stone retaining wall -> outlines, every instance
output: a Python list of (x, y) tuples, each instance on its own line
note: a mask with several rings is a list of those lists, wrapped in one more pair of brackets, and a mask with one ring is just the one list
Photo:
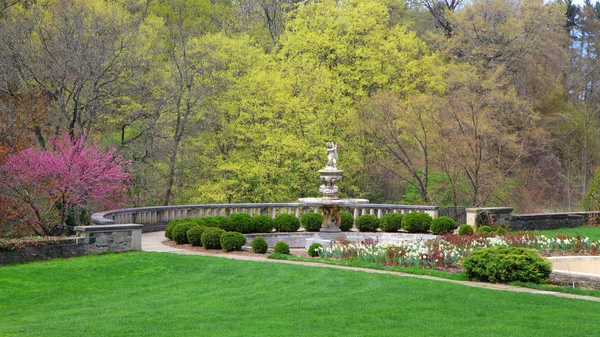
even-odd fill
[(63, 240), (42, 242), (39, 246), (29, 246), (22, 249), (7, 251), (0, 251), (0, 266), (3, 265), (58, 258), (67, 258), (110, 252), (121, 252), (135, 250), (141, 250), (141, 237), (142, 225), (134, 224), (130, 225), (126, 224), (122, 225), (94, 226), (79, 226), (74, 229), (82, 236), (74, 237), (68, 237)]
[(542, 230), (555, 229), (563, 227), (577, 227), (585, 224), (585, 219), (582, 215), (567, 213), (549, 213), (545, 214), (535, 214), (513, 215), (510, 220), (511, 229), (516, 230)]

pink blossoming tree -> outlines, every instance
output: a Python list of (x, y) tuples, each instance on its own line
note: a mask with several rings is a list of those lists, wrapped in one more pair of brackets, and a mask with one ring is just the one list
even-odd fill
[(104, 152), (96, 144), (86, 144), (84, 136), (74, 141), (65, 133), (60, 137), (51, 139), (46, 149), (31, 147), (7, 156), (0, 168), (0, 201), (9, 207), (3, 207), (3, 212), (8, 212), (1, 217), (16, 224), (19, 231), (39, 235), (47, 235), (56, 224), (65, 222), (67, 211), (73, 207), (78, 207), (82, 209), (109, 208), (116, 207), (124, 201), (131, 177), (126, 168), (130, 163), (126, 161), (112, 149)]

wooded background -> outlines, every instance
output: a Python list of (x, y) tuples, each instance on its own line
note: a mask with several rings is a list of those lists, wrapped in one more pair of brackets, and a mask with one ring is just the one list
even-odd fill
[(74, 140), (83, 135), (133, 161), (130, 206), (233, 202), (283, 202), (318, 195), (318, 172), (326, 164), (325, 141), (339, 142), (338, 168), (346, 170), (340, 185), (341, 196), (367, 198), (374, 202), (480, 206), (509, 205), (521, 212), (580, 208), (599, 164), (600, 84), (600, 5), (587, 3), (581, 7), (562, 1), (510, 0), (338, 0), (307, 1), (285, 0), (27, 0), (0, 0), (0, 158), (31, 146), (45, 147), (50, 137), (67, 131)]

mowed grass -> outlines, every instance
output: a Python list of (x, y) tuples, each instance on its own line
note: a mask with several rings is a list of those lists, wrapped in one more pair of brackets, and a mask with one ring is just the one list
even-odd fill
[(0, 267), (0, 336), (316, 336), (597, 336), (600, 321), (600, 303), (543, 295), (487, 290), (444, 282), (361, 272), (275, 263), (238, 261), (219, 258), (159, 253), (136, 252), (124, 254), (112, 254), (5, 267)]
[(595, 241), (600, 240), (600, 226), (581, 226), (583, 227), (566, 228), (562, 228), (550, 230), (537, 230), (531, 231), (537, 236), (541, 235), (545, 235), (547, 237), (555, 237), (559, 233), (563, 235), (574, 237), (578, 236), (585, 237), (589, 237), (590, 240)]

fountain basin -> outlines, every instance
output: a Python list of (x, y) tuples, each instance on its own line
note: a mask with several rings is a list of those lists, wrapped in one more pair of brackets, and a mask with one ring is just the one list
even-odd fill
[(552, 273), (572, 277), (582, 277), (600, 279), (600, 256), (561, 256), (559, 257), (548, 257), (547, 260), (552, 263)]

